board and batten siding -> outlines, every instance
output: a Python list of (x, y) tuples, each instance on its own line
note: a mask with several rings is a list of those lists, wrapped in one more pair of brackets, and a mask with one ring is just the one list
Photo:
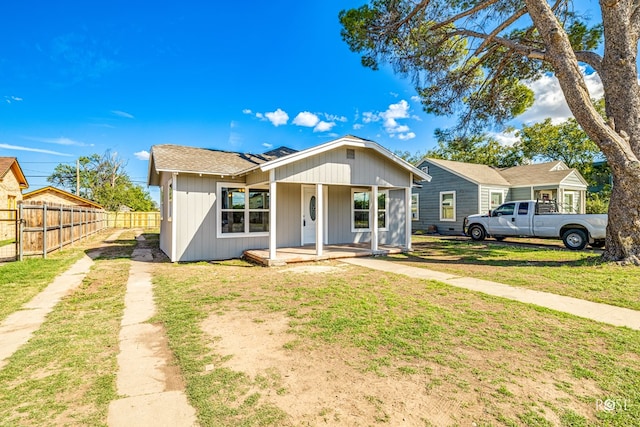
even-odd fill
[[(478, 185), (446, 170), (435, 164), (425, 161), (417, 167), (429, 166), (429, 174), (433, 179), (429, 182), (421, 182), (422, 187), (413, 189), (413, 194), (419, 194), (419, 220), (412, 222), (412, 231), (426, 231), (431, 226), (436, 226), (439, 234), (462, 234), (463, 219), (469, 215), (478, 213), (478, 198), (479, 194)], [(454, 221), (440, 221), (440, 192), (455, 191), (456, 216)]]
[(347, 158), (347, 148), (341, 147), (322, 153), (277, 168), (275, 174), (276, 180), (280, 182), (316, 183), (360, 186), (367, 186), (371, 185), (388, 186), (407, 186), (407, 172), (394, 162), (370, 150), (355, 148), (348, 148), (354, 152), (354, 159)]
[(291, 247), (300, 246), (301, 242), (302, 216), (301, 211), (302, 207), (301, 196), (301, 184), (278, 183), (276, 191), (277, 195), (277, 208), (276, 215), (277, 219), (276, 228), (276, 243), (278, 247)]
[[(328, 244), (371, 243), (371, 231), (352, 232), (352, 212), (351, 208), (352, 200), (352, 189), (357, 188), (366, 191), (370, 191), (370, 187), (364, 186), (330, 186), (328, 192)], [(387, 210), (387, 231), (379, 231), (378, 240), (379, 244), (397, 246), (403, 246), (407, 243), (405, 239), (406, 231), (405, 222), (406, 218), (404, 196), (404, 189), (390, 189)], [(379, 192), (386, 189), (379, 188)], [(377, 218), (374, 214), (371, 218)]]
[(176, 208), (174, 215), (176, 237), (175, 235), (176, 260), (181, 261), (220, 260), (240, 257), (244, 250), (264, 248), (268, 247), (268, 236), (252, 237), (233, 237), (217, 238), (218, 220), (216, 209), (217, 189), (217, 182), (237, 183), (244, 186), (244, 179), (232, 179), (228, 177), (221, 179), (188, 174), (180, 174), (177, 178), (177, 186), (175, 186)]
[(561, 185), (566, 188), (567, 187), (572, 187), (576, 189), (579, 189), (586, 190), (586, 186), (585, 185), (580, 179), (575, 171), (574, 171), (562, 180)]

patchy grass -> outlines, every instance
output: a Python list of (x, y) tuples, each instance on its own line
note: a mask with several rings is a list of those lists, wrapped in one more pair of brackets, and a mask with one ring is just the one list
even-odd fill
[(79, 248), (74, 248), (51, 254), (47, 259), (37, 258), (30, 258), (20, 262), (11, 262), (0, 267), (0, 321), (17, 310), (41, 291), (59, 274), (66, 270), (76, 261), (81, 258), (84, 252)]
[[(14, 354), (0, 374), (0, 425), (106, 425), (106, 418), (109, 402), (116, 398), (115, 378), (117, 370), (118, 336), (124, 305), (123, 301), (128, 275), (129, 261), (118, 259), (98, 259), (79, 288), (60, 302), (31, 340)], [(34, 274), (39, 274), (38, 266), (52, 274), (51, 264), (54, 259), (29, 261)], [(63, 257), (57, 264), (62, 271), (63, 259), (70, 263), (75, 257)], [(125, 256), (128, 250), (120, 248)], [(131, 244), (127, 246), (130, 254)]]
[[(288, 273), (285, 268), (262, 268), (240, 263), (230, 264), (156, 264), (154, 280), (159, 309), (157, 320), (163, 323), (186, 381), (189, 400), (196, 407), (201, 425), (290, 425), (346, 422), (344, 413), (326, 402), (339, 386), (341, 400), (370, 411), (358, 421), (362, 424), (402, 422), (404, 416), (425, 425), (553, 425), (599, 425), (624, 426), (640, 424), (640, 333), (622, 328), (615, 328), (543, 309), (451, 287), (437, 282), (423, 281), (336, 263), (336, 271), (320, 275)], [(288, 375), (272, 381), (224, 366), (231, 356), (222, 354), (200, 325), (206, 318), (227, 313), (242, 313), (257, 326), (268, 312), (289, 318), (288, 332), (297, 337), (281, 347), (291, 359), (313, 360), (313, 366), (327, 366), (327, 372), (319, 383), (305, 377), (307, 369), (297, 369), (294, 376), (302, 382), (309, 382), (326, 403), (315, 406), (310, 402), (306, 416), (288, 414), (290, 407), (276, 404), (289, 393)], [(596, 402), (608, 400), (632, 402), (624, 408), (608, 411), (598, 408)], [(346, 366), (344, 375), (334, 373), (339, 366)], [(292, 404), (309, 396), (293, 396)]]
[(409, 254), (391, 255), (389, 259), (412, 265), (463, 276), (468, 276), (531, 289), (559, 294), (602, 303), (640, 310), (640, 275), (637, 268), (602, 262), (599, 254), (589, 251), (573, 251), (557, 248), (544, 248), (532, 246), (515, 246), (494, 242), (474, 242), (470, 240), (443, 239), (435, 237), (414, 236), (413, 251)]
[[(46, 259), (35, 257), (31, 257), (21, 261), (10, 262), (0, 266), (0, 321), (19, 309), (52, 282), (55, 277), (68, 269), (71, 265), (82, 257), (84, 253), (100, 244), (111, 230), (106, 230), (92, 236), (87, 240), (73, 244), (60, 251), (56, 251), (48, 255)], [(124, 246), (130, 246), (136, 242), (128, 241)]]

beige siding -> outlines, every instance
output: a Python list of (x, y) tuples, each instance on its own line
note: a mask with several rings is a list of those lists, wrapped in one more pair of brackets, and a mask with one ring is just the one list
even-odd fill
[(264, 184), (269, 182), (269, 172), (255, 171), (246, 176), (246, 181), (247, 185)]
[[(9, 201), (9, 197), (15, 197), (16, 207), (18, 202), (22, 200), (22, 195), (19, 183), (11, 169), (0, 182), (0, 209), (8, 209), (10, 206)], [(15, 222), (8, 222), (0, 221), (0, 240), (15, 238)], [(4, 213), (0, 218), (9, 218), (9, 213)], [(11, 208), (15, 208), (12, 205)]]
[[(352, 186), (331, 186), (329, 190), (329, 208), (328, 219), (329, 223), (328, 244), (369, 243), (371, 239), (371, 232), (351, 232), (351, 208)], [(389, 190), (389, 202), (387, 208), (387, 231), (379, 231), (379, 244), (404, 246), (406, 242), (405, 237), (405, 215), (404, 189)]]
[(180, 261), (215, 260), (241, 257), (244, 250), (268, 247), (268, 237), (264, 236), (256, 237), (233, 237), (217, 238), (218, 221), (216, 210), (216, 200), (217, 182), (237, 182), (244, 185), (243, 179), (229, 179), (219, 180), (212, 177), (200, 177), (196, 175), (181, 174), (177, 176), (176, 199), (176, 211), (174, 216), (176, 235), (176, 258)]
[(565, 188), (580, 189), (585, 191), (586, 187), (582, 182), (577, 175), (575, 171), (574, 171), (562, 181), (561, 185)]
[(281, 167), (276, 170), (276, 180), (288, 182), (357, 185), (406, 186), (408, 182), (407, 172), (392, 161), (370, 150), (362, 149), (354, 149), (355, 159), (347, 159), (347, 148), (341, 147)]
[(299, 246), (301, 243), (301, 184), (291, 184), (279, 183), (277, 186), (277, 218), (276, 231), (277, 235), (276, 239), (278, 247), (284, 247)]

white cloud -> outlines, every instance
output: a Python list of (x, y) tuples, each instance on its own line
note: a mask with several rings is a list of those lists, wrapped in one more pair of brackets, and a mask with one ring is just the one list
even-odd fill
[(250, 109), (243, 109), (242, 112), (244, 114), (250, 115), (252, 114), (252, 110)]
[(378, 114), (370, 112), (365, 112), (363, 113), (362, 114), (362, 119), (363, 123), (368, 124), (366, 123), (376, 122), (380, 120), (380, 116)]
[(419, 103), (421, 103), (421, 98), (419, 96), (415, 95), (413, 97), (412, 95), (410, 99), (414, 102)]
[[(406, 140), (415, 138), (415, 133), (410, 132), (410, 128), (408, 125), (399, 123), (398, 120), (411, 119), (418, 119), (414, 116), (411, 116), (409, 103), (405, 100), (401, 100), (397, 103), (389, 105), (386, 111), (380, 112), (366, 112), (362, 113), (362, 122), (365, 124), (382, 121), (385, 130), (390, 137), (398, 136), (399, 139)], [(353, 129), (358, 129), (362, 127), (362, 124), (355, 124)]]
[(359, 123), (355, 123), (353, 126), (354, 131), (355, 130), (358, 130), (364, 127), (364, 125)]
[(292, 123), (299, 126), (309, 127), (313, 127), (317, 125), (320, 120), (317, 115), (307, 111), (299, 113), (294, 119)]
[(0, 143), (0, 148), (11, 150), (15, 150), (33, 152), (62, 156), (69, 157), (75, 156), (71, 154), (62, 153), (54, 151), (33, 148)]
[(84, 147), (88, 146), (92, 146), (95, 144), (87, 144), (83, 142), (70, 139), (65, 137), (53, 138), (26, 137), (23, 137), (24, 139), (39, 142), (51, 144), (61, 145), (68, 146), (79, 146)]
[(258, 112), (254, 115), (258, 118), (262, 120), (266, 120), (263, 114), (259, 112)]
[(325, 132), (330, 130), (337, 124), (334, 122), (330, 122), (320, 121), (315, 127), (313, 131), (316, 132)]
[(134, 153), (134, 155), (137, 159), (147, 161), (145, 160), (149, 160), (150, 156), (150, 154), (148, 151), (144, 150)]
[(268, 149), (272, 148), (273, 146), (273, 144), (265, 142), (261, 144), (263, 145), (262, 146)]
[[(552, 75), (546, 75), (536, 81), (526, 83), (528, 87), (532, 89), (535, 95), (535, 100), (533, 106), (516, 119), (523, 123), (528, 124), (540, 122), (547, 118), (551, 118), (553, 123), (559, 123), (573, 116), (565, 100), (562, 90), (556, 77)], [(603, 87), (599, 76), (595, 73), (585, 75), (585, 68), (581, 66), (581, 70), (585, 77), (585, 82), (589, 91), (591, 98), (598, 99), (603, 96)]]
[(345, 116), (341, 116), (325, 113), (323, 113), (324, 116), (327, 121), (333, 122), (337, 121), (338, 122), (347, 122), (348, 120)]
[(18, 102), (23, 101), (23, 98), (15, 96), (4, 96), (6, 103), (10, 104), (14, 102)]
[(408, 140), (412, 139), (416, 137), (416, 134), (413, 132), (409, 132), (405, 133), (402, 133), (398, 134), (398, 138), (401, 140)]
[(117, 110), (112, 110), (111, 113), (119, 117), (134, 119), (135, 117), (131, 114), (123, 111)]
[(501, 145), (506, 146), (513, 146), (520, 139), (515, 135), (516, 131), (512, 131), (510, 132), (503, 132), (499, 133), (493, 132), (488, 132), (488, 136), (492, 137), (498, 141)]
[(276, 111), (272, 112), (265, 113), (264, 115), (273, 125), (277, 127), (281, 125), (286, 125), (289, 118), (288, 114), (284, 111), (279, 108)]
[(400, 95), (399, 94), (394, 92), (390, 92), (390, 95), (395, 98), (396, 98)]

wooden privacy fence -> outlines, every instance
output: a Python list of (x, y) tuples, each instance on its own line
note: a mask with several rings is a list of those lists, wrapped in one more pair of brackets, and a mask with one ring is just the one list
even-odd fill
[(112, 228), (153, 228), (160, 227), (160, 212), (135, 212), (131, 211), (127, 212), (123, 211), (124, 212), (106, 212), (106, 226)]
[(95, 209), (49, 203), (26, 203), (22, 202), (19, 206), (20, 230), (18, 259), (22, 260), (23, 256), (40, 255), (46, 258), (47, 253), (60, 249), (64, 246), (87, 237), (105, 228), (106, 224), (106, 211), (99, 209)]

